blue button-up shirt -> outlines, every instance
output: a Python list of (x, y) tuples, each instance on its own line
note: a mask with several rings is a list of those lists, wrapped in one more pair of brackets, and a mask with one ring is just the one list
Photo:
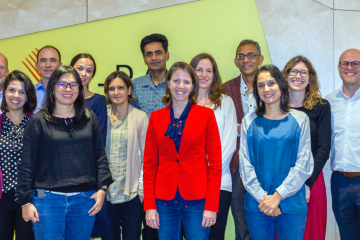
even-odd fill
[(136, 98), (136, 101), (133, 106), (146, 113), (150, 117), (151, 112), (158, 110), (166, 106), (161, 101), (162, 97), (165, 96), (164, 83), (166, 82), (159, 83), (157, 87), (151, 80), (151, 73), (137, 78), (132, 81), (134, 88), (134, 94)]
[(46, 91), (46, 89), (42, 83), (42, 81), (40, 78), (40, 82), (35, 85), (36, 92), (37, 98), (37, 107), (35, 111), (33, 112), (36, 113), (40, 111), (40, 107), (42, 106), (43, 99), (45, 95)]

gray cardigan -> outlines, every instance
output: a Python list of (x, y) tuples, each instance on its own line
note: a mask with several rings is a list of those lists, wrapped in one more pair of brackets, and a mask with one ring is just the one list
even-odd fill
[[(143, 161), (145, 142), (146, 135), (149, 119), (146, 113), (133, 107), (133, 106), (129, 104), (128, 112), (128, 116), (127, 151), (127, 167), (125, 185), (124, 194), (129, 195), (133, 192), (137, 192), (138, 194), (143, 196), (143, 180), (142, 182), (143, 174), (142, 168), (143, 166)], [(112, 105), (107, 108), (108, 122), (108, 128), (110, 123), (110, 117), (112, 109)]]

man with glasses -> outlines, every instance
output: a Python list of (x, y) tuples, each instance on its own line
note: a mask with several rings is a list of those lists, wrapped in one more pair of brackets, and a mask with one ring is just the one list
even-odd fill
[(253, 85), (255, 74), (265, 58), (261, 55), (261, 50), (258, 42), (247, 39), (242, 41), (241, 41), (237, 48), (234, 62), (237, 68), (239, 68), (241, 74), (237, 77), (225, 83), (224, 84), (228, 94), (233, 100), (235, 105), (238, 125), (238, 132), (237, 147), (230, 164), (230, 169), (232, 176), (232, 194), (231, 209), (235, 224), (235, 230), (236, 240), (249, 240), (250, 236), (248, 230), (245, 219), (244, 200), (245, 202), (246, 191), (240, 178), (239, 169), (239, 155), (238, 155), (240, 143), (241, 122), (244, 115), (255, 111), (256, 107), (256, 102), (253, 95)]
[[(8, 62), (6, 56), (1, 53), (0, 54), (0, 106), (2, 102), (2, 90), (6, 76), (9, 74), (8, 66)], [(1, 110), (0, 112), (1, 114)]]
[(61, 55), (58, 49), (52, 46), (48, 45), (40, 49), (37, 54), (37, 61), (35, 65), (38, 71), (40, 72), (41, 78), (39, 83), (35, 85), (37, 97), (37, 107), (35, 111), (35, 113), (39, 111), (41, 106), (42, 106), (42, 102), (45, 95), (48, 82), (51, 75), (54, 70), (58, 67), (62, 65), (61, 60)]
[(351, 240), (360, 239), (360, 126), (359, 128), (360, 119), (360, 50), (356, 49), (349, 49), (342, 53), (339, 60), (338, 70), (343, 83), (342, 87), (325, 97), (331, 103), (332, 121), (332, 145), (330, 157), (332, 173), (331, 180), (332, 204), (334, 214), (339, 227), (341, 239)]

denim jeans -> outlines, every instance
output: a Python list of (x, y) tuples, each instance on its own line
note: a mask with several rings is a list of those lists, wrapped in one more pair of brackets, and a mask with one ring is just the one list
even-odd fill
[(299, 215), (289, 214), (283, 213), (277, 217), (268, 216), (260, 212), (253, 212), (245, 211), (246, 220), (250, 235), (252, 240), (262, 240), (266, 239), (268, 240), (275, 239), (275, 233), (277, 234), (278, 240), (302, 240), (304, 235), (306, 220), (306, 215)]
[(156, 200), (157, 210), (159, 214), (160, 224), (158, 231), (159, 239), (162, 240), (181, 240), (181, 224), (183, 223), (185, 231), (185, 236), (186, 240), (208, 240), (210, 231), (210, 228), (201, 227), (204, 208), (204, 204), (200, 204), (193, 206), (184, 207), (176, 208), (169, 207), (165, 205), (161, 201)]
[(39, 221), (33, 224), (33, 228), (36, 240), (62, 240), (64, 235), (64, 240), (70, 240), (74, 239), (79, 240), (89, 240), (94, 224), (95, 216), (89, 216), (88, 210), (95, 204), (95, 200), (90, 198), (95, 191), (95, 190), (87, 192), (82, 192), (79, 194), (71, 196), (60, 195), (48, 192), (43, 197), (35, 197), (33, 193), (33, 204), (37, 209), (39, 216)]

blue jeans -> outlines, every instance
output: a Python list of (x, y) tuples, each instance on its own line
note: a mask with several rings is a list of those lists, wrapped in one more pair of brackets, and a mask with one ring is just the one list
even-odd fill
[(245, 211), (245, 216), (251, 239), (254, 240), (275, 239), (275, 233), (277, 234), (278, 240), (302, 240), (304, 235), (306, 220), (306, 215), (299, 215), (289, 214), (283, 213), (277, 217), (268, 216), (260, 212), (253, 212)]
[(336, 172), (333, 172), (331, 178), (332, 205), (334, 214), (339, 227), (340, 235), (341, 239), (352, 240), (356, 240), (360, 239), (360, 176), (356, 177), (346, 177)]
[(210, 228), (202, 227), (202, 223), (204, 204), (200, 204), (193, 206), (183, 207), (179, 208), (175, 208), (169, 207), (160, 202), (161, 201), (156, 200), (157, 210), (159, 214), (160, 223), (160, 227), (158, 230), (159, 240), (181, 240), (181, 224), (183, 223), (185, 231), (185, 236), (186, 240), (208, 240), (209, 238)]
[(88, 210), (95, 204), (95, 200), (90, 198), (95, 191), (83, 192), (77, 195), (71, 196), (60, 195), (47, 192), (43, 197), (35, 197), (33, 193), (33, 204), (37, 210), (39, 215), (39, 221), (33, 224), (33, 232), (34, 230), (36, 240), (62, 240), (64, 235), (64, 240), (70, 240), (74, 239), (79, 240), (89, 240), (94, 224), (95, 216), (89, 216)]

